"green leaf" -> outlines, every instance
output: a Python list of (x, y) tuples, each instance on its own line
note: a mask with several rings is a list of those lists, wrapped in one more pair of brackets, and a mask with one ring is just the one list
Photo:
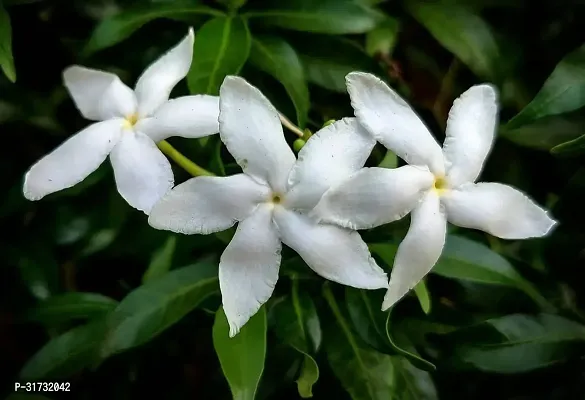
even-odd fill
[(389, 150), (388, 149), (383, 159), (378, 166), (378, 167), (383, 168), (388, 168), (393, 169), (391, 168), (396, 168), (398, 164), (398, 159), (395, 153)]
[(293, 0), (285, 1), (274, 0), (263, 3), (265, 10), (250, 12), (244, 15), (250, 19), (259, 18), (264, 23), (281, 27), (287, 29), (309, 32), (332, 34), (357, 34), (367, 32), (375, 27), (377, 23), (384, 19), (384, 14), (368, 6), (349, 0)]
[(220, 86), (227, 75), (237, 75), (249, 56), (251, 44), (251, 39), (247, 24), (244, 20), (238, 17), (217, 17), (205, 23), (196, 34), (193, 58), (190, 70), (187, 76), (189, 89), (194, 94), (200, 93), (214, 95), (218, 95)]
[(430, 371), (435, 370), (435, 366), (431, 363), (423, 359), (416, 354), (403, 349), (396, 345), (388, 331), (390, 312), (381, 312), (380, 308), (383, 300), (384, 291), (368, 291), (347, 287), (345, 288), (345, 299), (351, 323), (356, 332), (363, 341), (368, 345), (379, 352), (391, 355), (399, 354), (405, 357), (411, 362), (419, 368)]
[(344, 316), (330, 288), (330, 283), (325, 283), (323, 292), (324, 297), (331, 309), (335, 322), (328, 325), (328, 339), (325, 343), (325, 348), (328, 360), (333, 371), (353, 400), (376, 400), (401, 399), (414, 400), (437, 399), (436, 392), (429, 374), (423, 371), (418, 371), (401, 357), (391, 356), (363, 347)]
[(165, 242), (162, 247), (156, 250), (152, 257), (149, 265), (143, 276), (142, 282), (144, 283), (154, 279), (158, 279), (169, 271), (172, 265), (172, 261), (176, 246), (176, 236), (172, 235)]
[(217, 310), (213, 329), (213, 343), (221, 365), (222, 370), (229, 384), (234, 399), (241, 400), (254, 400), (255, 394), (264, 369), (266, 353), (266, 344), (267, 324), (265, 307), (263, 305), (258, 312), (250, 318), (248, 322), (243, 326), (237, 335), (232, 338), (229, 337), (229, 325), (222, 307)]
[(352, 71), (375, 72), (379, 70), (377, 63), (358, 45), (348, 39), (331, 36), (300, 34), (291, 37), (291, 43), (297, 50), (306, 71), (307, 80), (312, 83), (328, 89), (342, 93), (346, 93), (345, 76)]
[(115, 299), (96, 293), (72, 292), (50, 297), (48, 300), (42, 302), (29, 313), (27, 319), (45, 323), (54, 323), (67, 322), (76, 319), (92, 319), (96, 317), (103, 316), (114, 309), (118, 303)]
[(12, 50), (12, 33), (9, 15), (0, 2), (0, 66), (4, 73), (10, 81), (14, 83), (16, 80), (16, 74)]
[(215, 0), (219, 3), (225, 6), (229, 9), (232, 10), (236, 10), (240, 8), (247, 3), (247, 0)]
[(187, 20), (191, 23), (194, 17), (203, 16), (222, 16), (224, 13), (209, 7), (201, 5), (192, 5), (165, 3), (152, 3), (145, 6), (142, 5), (119, 13), (104, 19), (99, 23), (93, 32), (84, 50), (84, 54), (88, 55), (112, 46), (121, 42), (129, 37), (136, 31), (147, 23), (160, 18), (165, 18)]
[(295, 50), (285, 41), (280, 38), (272, 36), (255, 36), (252, 41), (252, 46), (250, 56), (250, 61), (254, 66), (276, 78), (285, 88), (295, 107), (299, 127), (303, 128), (305, 125), (310, 104), (308, 86), (305, 77), (303, 67)]
[(76, 328), (52, 339), (27, 361), (19, 375), (20, 379), (29, 381), (40, 380), (45, 380), (53, 378), (65, 378), (89, 366), (96, 360), (100, 344), (106, 329), (106, 325), (102, 319)]
[(398, 20), (394, 18), (388, 17), (374, 29), (366, 34), (366, 52), (371, 56), (376, 56), (381, 55), (387, 57), (392, 53), (397, 42), (400, 28), (400, 24)]
[(516, 128), (505, 125), (500, 127), (500, 136), (520, 145), (540, 150), (552, 150), (554, 147), (559, 146), (579, 138), (584, 133), (585, 117), (573, 113), (571, 114), (557, 115), (544, 117)]
[(440, 4), (435, 2), (419, 1), (408, 2), (408, 10), (435, 38), (438, 42), (462, 61), (479, 77), (494, 79), (502, 77), (502, 70), (503, 64), (499, 45), (489, 25), (472, 9), (452, 4)]
[(579, 154), (585, 152), (585, 134), (575, 139), (556, 146), (551, 149), (551, 153), (556, 154), (568, 155), (572, 155)]
[(217, 263), (207, 260), (192, 265), (171, 271), (156, 280), (152, 280), (134, 290), (123, 299), (108, 319), (108, 332), (101, 350), (103, 359), (111, 355), (146, 343), (177, 322), (194, 309), (205, 299), (218, 290)]
[[(514, 287), (524, 292), (537, 303), (544, 307), (549, 307), (548, 303), (531, 283), (523, 278), (505, 258), (484, 245), (457, 235), (448, 235), (444, 249), (441, 256), (431, 272), (445, 277), (464, 280), (478, 283), (500, 285)], [(387, 264), (392, 265), (397, 248), (395, 244), (386, 243), (382, 244), (370, 244), (371, 251), (379, 255)]]
[(585, 105), (585, 44), (563, 58), (555, 68), (533, 100), (513, 118), (508, 122), (507, 127), (510, 129), (524, 125), (535, 120), (546, 116), (562, 114), (579, 109)]
[(443, 337), (454, 344), (452, 359), (453, 362), (466, 368), (473, 368), (491, 372), (506, 373), (520, 373), (550, 366), (582, 353), (585, 348), (585, 326), (556, 315), (546, 314), (533, 315), (515, 314), (488, 320), (473, 326), (460, 329)]
[(312, 386), (318, 381), (319, 375), (319, 368), (313, 356), (320, 347), (322, 335), (319, 318), (314, 304), (311, 298), (304, 292), (299, 291), (298, 286), (298, 280), (294, 278), (291, 296), (285, 298), (274, 306), (271, 312), (275, 320), (275, 331), (277, 336), (285, 343), (289, 345), (299, 352), (303, 357), (303, 361), (297, 383), (299, 393), (302, 398), (307, 398), (312, 397)]
[(418, 299), (422, 309), (425, 314), (429, 314), (431, 309), (431, 304), (430, 295), (426, 286), (426, 285), (423, 279), (414, 287), (414, 291)]

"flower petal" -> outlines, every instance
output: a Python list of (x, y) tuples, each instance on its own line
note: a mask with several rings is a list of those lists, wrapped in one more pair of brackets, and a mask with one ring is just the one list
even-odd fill
[(155, 143), (172, 136), (178, 136), (188, 138), (198, 138), (214, 134), (219, 131), (219, 125), (218, 121), (219, 113), (219, 97), (204, 95), (195, 95), (193, 96), (185, 96), (170, 100), (162, 105), (154, 114), (153, 117), (140, 120), (136, 126), (136, 130), (140, 131), (148, 135)]
[(286, 190), (286, 184), (290, 170), (295, 162), (295, 157), (285, 139), (277, 110), (260, 91), (241, 78), (233, 76), (227, 76), (220, 88), (220, 109), (219, 122), (221, 138), (228, 150), (245, 172), (260, 181), (269, 183), (274, 190), (283, 194)]
[(122, 138), (110, 154), (110, 158), (118, 191), (121, 195), (131, 206), (148, 214), (155, 203), (159, 200), (173, 187), (174, 179), (170, 163), (149, 137), (140, 132), (126, 131), (122, 133)]
[(418, 203), (426, 191), (432, 187), (434, 180), (433, 175), (425, 168), (407, 165), (396, 169), (376, 168), (363, 168), (341, 184), (332, 188), (326, 192), (310, 215), (320, 222), (334, 223), (343, 227), (354, 229), (367, 229), (379, 226), (400, 219), (410, 212)]
[(120, 138), (122, 127), (122, 120), (109, 120), (95, 123), (72, 136), (53, 151), (41, 159), (31, 167), (25, 176), (23, 191), (25, 197), (29, 200), (39, 200), (49, 194), (71, 187), (85, 179), (88, 175), (99, 167), (114, 147)]
[(463, 183), (475, 181), (481, 172), (484, 162), (492, 146), (494, 136), (498, 111), (497, 96), (494, 86), (484, 84), (472, 87), (455, 100), (449, 114), (446, 131), (446, 137), (443, 147), (448, 182), (453, 188)]
[(152, 208), (149, 218), (149, 224), (155, 228), (186, 234), (208, 234), (225, 230), (249, 216), (258, 204), (270, 196), (269, 188), (261, 185), (245, 174), (238, 174), (227, 177), (211, 177), (205, 176), (190, 179), (174, 188), (168, 193)]
[(444, 173), (443, 157), (441, 148), (422, 121), (406, 102), (383, 81), (371, 74), (358, 72), (352, 72), (346, 76), (347, 89), (358, 121), (381, 143), (411, 165), (428, 166), (434, 174), (440, 175)]
[(437, 191), (432, 190), (427, 193), (422, 201), (411, 213), (411, 223), (408, 233), (398, 248), (390, 278), (389, 286), (382, 305), (382, 310), (386, 310), (392, 306), (414, 287), (418, 282), (422, 280), (436, 263), (440, 256), (445, 242), (446, 232), (446, 219), (445, 214), (441, 207)]
[(223, 306), (230, 328), (229, 337), (235, 336), (243, 325), (248, 321), (271, 296), (277, 281), (281, 258), (281, 243), (276, 229), (272, 221), (272, 210), (270, 205), (261, 205), (247, 218), (239, 223), (235, 235), (221, 256), (219, 268), (219, 280)]
[(146, 117), (151, 115), (159, 107), (168, 100), (170, 94), (175, 85), (187, 75), (191, 64), (193, 55), (194, 33), (191, 27), (188, 33), (182, 41), (153, 63), (145, 70), (136, 83), (135, 90), (138, 101), (138, 112), (141, 117)]
[(293, 208), (312, 209), (318, 202), (324, 192), (332, 186), (339, 183), (363, 167), (376, 142), (359, 124), (355, 118), (344, 118), (320, 130), (311, 137), (299, 153), (298, 158), (289, 175), (288, 183), (291, 188), (286, 197), (286, 204)]
[(480, 183), (476, 184), (468, 183), (448, 192), (443, 198), (449, 222), (462, 227), (481, 230), (495, 236), (505, 239), (524, 239), (544, 236), (556, 225), (556, 221), (551, 218), (545, 210), (537, 205), (523, 193), (510, 186), (497, 183)]
[(82, 115), (89, 120), (100, 121), (115, 118), (125, 118), (135, 113), (137, 108), (137, 102), (133, 91), (127, 86), (114, 74), (80, 66), (75, 65), (64, 69), (63, 74), (64, 84), (69, 92), (76, 106)]
[(324, 224), (317, 224), (307, 216), (281, 207), (275, 207), (274, 218), (283, 242), (298, 253), (311, 269), (326, 279), (355, 288), (374, 289), (386, 288), (388, 283), (386, 274), (376, 263), (370, 253), (366, 244), (357, 232), (332, 225)]

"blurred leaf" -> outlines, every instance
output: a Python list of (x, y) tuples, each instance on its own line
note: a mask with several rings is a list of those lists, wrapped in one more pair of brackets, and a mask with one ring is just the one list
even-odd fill
[(40, 300), (44, 300), (57, 290), (59, 274), (59, 265), (52, 252), (52, 249), (41, 244), (36, 244), (24, 249), (19, 249), (18, 259), (16, 261), (23, 281), (33, 296)]
[(467, 368), (475, 368), (485, 371), (503, 373), (521, 373), (552, 365), (582, 353), (585, 348), (585, 326), (579, 324), (559, 316), (547, 314), (531, 315), (514, 314), (498, 318), (487, 320), (479, 324), (458, 330), (443, 337), (454, 344), (453, 361)]
[(564, 143), (556, 146), (551, 149), (552, 154), (572, 155), (579, 154), (585, 152), (585, 134), (578, 138)]
[(398, 164), (398, 159), (396, 155), (396, 154), (389, 150), (388, 149), (383, 159), (378, 166), (378, 167), (383, 168), (396, 168)]
[(28, 314), (28, 319), (44, 323), (56, 323), (67, 322), (76, 319), (92, 319), (106, 314), (116, 308), (118, 302), (112, 298), (96, 293), (70, 292), (50, 297), (49, 299), (42, 302)]
[(431, 304), (430, 295), (423, 279), (413, 288), (418, 299), (422, 309), (425, 314), (429, 314), (431, 309)]
[(362, 347), (359, 340), (351, 329), (349, 323), (343, 315), (336, 301), (330, 288), (330, 283), (325, 283), (323, 292), (324, 297), (330, 307), (335, 319), (335, 325), (328, 326), (328, 333), (325, 348), (331, 368), (353, 400), (375, 400), (402, 399), (413, 400), (436, 399), (436, 393), (429, 375), (425, 372), (416, 370), (400, 357), (394, 357), (369, 349)]
[(251, 39), (247, 24), (244, 20), (238, 17), (218, 17), (206, 22), (197, 32), (194, 47), (193, 61), (189, 72), (187, 76), (189, 89), (192, 94), (201, 94), (218, 95), (220, 87), (226, 75), (237, 75), (249, 56), (251, 43)]
[(19, 375), (20, 379), (29, 381), (71, 377), (71, 375), (88, 367), (95, 361), (100, 344), (106, 330), (106, 325), (102, 319), (92, 322), (92, 323), (80, 326), (52, 339), (28, 360), (22, 369)]
[(143, 276), (142, 283), (155, 279), (157, 279), (166, 274), (171, 269), (173, 257), (175, 251), (177, 239), (175, 235), (170, 235), (162, 247), (156, 250), (152, 257), (149, 265)]
[(247, 0), (215, 0), (219, 3), (225, 6), (229, 9), (231, 10), (235, 10), (241, 7), (247, 3)]
[(353, 42), (347, 39), (330, 36), (304, 34), (292, 38), (292, 44), (297, 50), (305, 68), (308, 80), (312, 83), (318, 85), (327, 89), (343, 93), (347, 92), (345, 81), (345, 77), (348, 73), (353, 71), (374, 72), (379, 70), (377, 63), (366, 54), (364, 50)]
[(171, 271), (156, 280), (152, 280), (134, 290), (122, 300), (118, 306), (109, 317), (108, 324), (108, 332), (101, 350), (103, 359), (111, 355), (146, 343), (177, 322), (194, 309), (206, 298), (218, 290), (217, 264), (206, 260), (192, 265)]
[(312, 386), (318, 381), (319, 375), (319, 368), (313, 356), (320, 347), (322, 335), (320, 323), (316, 308), (311, 298), (303, 291), (299, 291), (298, 286), (298, 279), (294, 279), (291, 295), (285, 298), (274, 306), (270, 313), (274, 315), (275, 321), (275, 331), (278, 337), (285, 343), (289, 345), (303, 355), (303, 361), (301, 367), (300, 374), (297, 380), (298, 391), (302, 398), (312, 397)]
[(4, 8), (0, 0), (0, 66), (4, 73), (10, 81), (14, 83), (16, 80), (16, 74), (12, 50), (12, 34), (10, 18), (7, 12)]
[[(486, 246), (463, 237), (451, 234), (447, 236), (446, 243), (441, 256), (430, 272), (449, 278), (458, 279), (485, 284), (493, 284), (514, 287), (524, 292), (538, 304), (544, 307), (549, 307), (548, 303), (531, 283), (523, 278), (506, 259)], [(372, 252), (378, 254), (387, 264), (392, 265), (397, 248), (396, 244), (385, 243), (383, 244), (373, 244), (369, 245)]]
[(250, 61), (254, 66), (276, 78), (285, 88), (295, 107), (297, 115), (298, 126), (303, 128), (305, 125), (310, 104), (308, 86), (305, 78), (304, 71), (298, 56), (293, 48), (285, 41), (277, 37), (271, 36), (255, 36), (252, 41), (252, 46), (250, 56)]
[(365, 46), (367, 54), (373, 57), (379, 55), (387, 57), (392, 53), (397, 42), (400, 28), (400, 23), (396, 18), (387, 17), (384, 21), (378, 24), (376, 28), (367, 33), (366, 38), (366, 44)]
[(506, 124), (509, 129), (521, 126), (540, 118), (547, 116), (560, 114), (576, 110), (585, 105), (585, 44), (571, 53), (561, 60), (532, 101)]
[(503, 62), (498, 43), (489, 25), (473, 10), (464, 6), (422, 1), (410, 1), (407, 8), (418, 21), (422, 25), (433, 35), (438, 42), (462, 61), (479, 77), (493, 79), (503, 78), (501, 72)]
[(272, 0), (264, 2), (262, 11), (255, 11), (244, 14), (247, 18), (256, 19), (261, 19), (263, 23), (274, 25), (287, 29), (310, 32), (333, 34), (355, 34), (364, 33), (374, 28), (378, 22), (384, 19), (384, 14), (370, 7), (351, 0), (291, 0), (287, 1)]
[(184, 19), (188, 20), (193, 17), (202, 15), (209, 16), (222, 16), (224, 13), (209, 7), (201, 5), (193, 5), (165, 3), (152, 3), (148, 5), (142, 5), (116, 14), (101, 21), (94, 30), (84, 50), (84, 54), (88, 55), (112, 46), (123, 41), (140, 28), (149, 22), (159, 18)]
[(347, 287), (345, 288), (345, 299), (351, 323), (356, 332), (363, 341), (377, 351), (390, 355), (399, 354), (405, 357), (411, 362), (419, 368), (431, 371), (435, 369), (434, 365), (415, 354), (401, 348), (395, 344), (387, 330), (389, 323), (390, 313), (381, 311), (380, 309), (384, 295), (383, 291), (369, 291)]
[(214, 347), (219, 359), (223, 373), (229, 384), (234, 399), (243, 400), (254, 400), (257, 388), (264, 369), (266, 353), (266, 336), (267, 332), (266, 309), (264, 305), (256, 312), (233, 338), (229, 337), (230, 328), (222, 306), (218, 309), (213, 327), (213, 339)]
[(585, 117), (573, 114), (571, 115), (560, 115), (544, 117), (516, 128), (510, 128), (506, 125), (500, 127), (500, 136), (520, 145), (541, 150), (551, 150), (555, 147), (574, 140), (585, 134)]

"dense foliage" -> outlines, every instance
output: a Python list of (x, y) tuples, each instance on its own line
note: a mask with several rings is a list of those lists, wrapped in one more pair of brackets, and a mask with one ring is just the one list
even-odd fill
[[(0, 126), (6, 146), (0, 164), (4, 185), (0, 215), (5, 233), (0, 244), (3, 256), (0, 331), (0, 351), (6, 368), (1, 391), (11, 399), (112, 399), (141, 398), (147, 394), (166, 399), (285, 399), (302, 397), (352, 399), (578, 399), (585, 390), (585, 300), (583, 293), (585, 258), (585, 36), (585, 4), (578, 1), (477, 0), (403, 1), (357, 0), (2, 0), (0, 6)], [(114, 72), (131, 85), (148, 64), (181, 39), (191, 25), (195, 30), (194, 59), (187, 77), (172, 94), (217, 94), (225, 75), (240, 75), (262, 90), (274, 105), (309, 136), (329, 121), (353, 115), (344, 80), (350, 71), (367, 71), (383, 78), (412, 104), (441, 143), (449, 109), (454, 99), (475, 83), (488, 82), (499, 88), (501, 108), (498, 137), (481, 179), (512, 184), (549, 209), (559, 224), (548, 237), (508, 242), (477, 231), (450, 226), (444, 253), (428, 278), (388, 312), (380, 311), (384, 290), (359, 290), (331, 283), (314, 274), (294, 252), (285, 247), (279, 280), (274, 295), (234, 338), (229, 338), (217, 280), (218, 258), (236, 229), (214, 235), (179, 235), (150, 228), (145, 215), (126, 204), (114, 187), (111, 167), (107, 162), (80, 184), (34, 203), (23, 199), (23, 173), (37, 160), (87, 124), (75, 108), (62, 83), (62, 70), (73, 64)], [(199, 139), (170, 138), (169, 143), (215, 175), (232, 175), (241, 171), (217, 135)], [(360, 233), (380, 266), (390, 271), (397, 247), (408, 229), (409, 218)], [(14, 393), (14, 382), (70, 382), (70, 392)], [(403, 162), (378, 144), (366, 165), (393, 168)], [(184, 182), (191, 175), (174, 163), (175, 183)], [(291, 146), (299, 136), (285, 130)]]

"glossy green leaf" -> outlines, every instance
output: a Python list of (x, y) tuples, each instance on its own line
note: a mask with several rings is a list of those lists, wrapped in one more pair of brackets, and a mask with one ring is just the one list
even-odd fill
[(328, 283), (324, 287), (323, 295), (333, 313), (334, 321), (328, 327), (328, 333), (325, 348), (329, 364), (345, 389), (354, 400), (369, 400), (406, 399), (410, 400), (429, 399), (436, 399), (436, 393), (430, 376), (425, 371), (418, 371), (400, 356), (392, 356), (364, 347), (350, 326), (350, 323), (343, 314), (332, 292)]
[(418, 299), (422, 309), (425, 314), (429, 314), (431, 309), (431, 302), (430, 295), (423, 279), (413, 288), (416, 295)]
[(193, 94), (203, 94), (218, 95), (220, 87), (226, 75), (237, 75), (247, 60), (250, 52), (251, 42), (250, 32), (245, 21), (238, 17), (217, 17), (205, 23), (197, 32), (194, 47), (193, 61), (187, 77), (189, 89)]
[(470, 327), (464, 328), (443, 336), (454, 344), (452, 361), (466, 368), (472, 368), (490, 372), (509, 373), (520, 373), (550, 366), (582, 353), (585, 348), (585, 326), (556, 315), (546, 314), (533, 315), (513, 314), (499, 318), (491, 319)]
[(143, 276), (143, 283), (154, 279), (158, 279), (169, 271), (172, 265), (172, 261), (176, 246), (176, 236), (172, 235), (165, 242), (162, 247), (155, 251), (152, 257), (148, 267)]
[[(547, 306), (547, 302), (533, 285), (522, 277), (506, 259), (486, 246), (463, 237), (455, 235), (448, 235), (442, 254), (436, 265), (432, 268), (431, 272), (445, 277), (485, 284), (503, 285), (517, 288), (525, 293), (540, 305)], [(397, 248), (395, 244), (387, 243), (383, 244), (370, 244), (371, 251), (379, 255), (388, 265), (392, 265)]]
[(551, 153), (556, 154), (569, 155), (573, 155), (580, 154), (585, 152), (585, 134), (575, 139), (556, 146), (551, 149)]
[(20, 372), (19, 379), (30, 381), (39, 380), (46, 380), (54, 378), (65, 378), (76, 372), (80, 371), (90, 366), (97, 358), (100, 344), (106, 330), (106, 325), (103, 318), (92, 323), (75, 328), (65, 333), (50, 340), (35, 354), (29, 359)]
[(306, 71), (306, 75), (309, 82), (340, 93), (347, 93), (345, 78), (347, 74), (354, 71), (375, 72), (379, 70), (377, 63), (359, 46), (350, 40), (331, 36), (317, 35), (297, 35), (291, 39), (291, 43), (298, 52)]
[(123, 299), (108, 319), (108, 333), (102, 347), (102, 354), (104, 358), (116, 353), (141, 345), (149, 341), (174, 324), (194, 309), (205, 299), (212, 294), (218, 291), (217, 263), (206, 260), (193, 265), (177, 269), (169, 272), (158, 279), (149, 281), (136, 289)]
[(250, 54), (250, 61), (254, 66), (276, 78), (284, 87), (295, 107), (299, 127), (303, 128), (305, 125), (310, 104), (308, 87), (304, 72), (303, 67), (296, 52), (287, 42), (280, 38), (272, 36), (255, 36), (252, 41), (252, 46)]
[(585, 104), (585, 44), (563, 58), (555, 68), (533, 100), (513, 118), (508, 122), (507, 126), (509, 129), (521, 126), (535, 120), (546, 116), (562, 114), (582, 108)]
[(116, 300), (97, 293), (71, 292), (53, 296), (42, 302), (29, 313), (27, 317), (31, 320), (50, 324), (70, 321), (77, 319), (91, 319), (103, 316), (114, 309), (118, 303)]
[(387, 57), (392, 53), (397, 42), (400, 28), (400, 24), (398, 20), (394, 18), (388, 17), (373, 30), (367, 33), (366, 38), (366, 46), (365, 44), (366, 52), (371, 56), (376, 56), (381, 55)]
[(374, 28), (378, 22), (384, 19), (384, 15), (371, 7), (351, 0), (292, 0), (286, 1), (273, 0), (264, 2), (262, 11), (256, 11), (245, 14), (248, 18), (260, 20), (265, 23), (288, 29), (308, 32), (332, 34), (355, 34), (364, 33)]
[(229, 325), (222, 307), (217, 310), (213, 329), (213, 343), (221, 365), (222, 370), (229, 384), (234, 399), (241, 400), (254, 400), (257, 388), (264, 369), (266, 353), (266, 343), (267, 327), (266, 310), (264, 306), (253, 316), (249, 320), (233, 338), (229, 338)]
[(97, 26), (93, 32), (83, 52), (88, 55), (112, 46), (121, 42), (126, 39), (143, 26), (148, 23), (156, 19), (163, 18), (178, 19), (192, 21), (193, 18), (201, 16), (220, 16), (224, 15), (221, 11), (202, 5), (193, 5), (165, 3), (152, 3), (147, 5), (143, 5), (130, 9), (124, 11), (102, 20)]
[(478, 76), (484, 78), (495, 79), (501, 76), (502, 60), (499, 45), (489, 25), (472, 9), (462, 6), (417, 0), (408, 3), (408, 10), (435, 38), (438, 42), (462, 61)]
[(12, 32), (10, 18), (1, 1), (0, 3), (0, 67), (9, 80), (14, 83), (16, 80), (16, 74), (12, 50)]
[(540, 150), (551, 150), (556, 147), (577, 139), (584, 133), (583, 126), (585, 126), (585, 117), (573, 113), (571, 114), (557, 115), (544, 117), (516, 128), (505, 125), (500, 128), (500, 136), (520, 145)]

